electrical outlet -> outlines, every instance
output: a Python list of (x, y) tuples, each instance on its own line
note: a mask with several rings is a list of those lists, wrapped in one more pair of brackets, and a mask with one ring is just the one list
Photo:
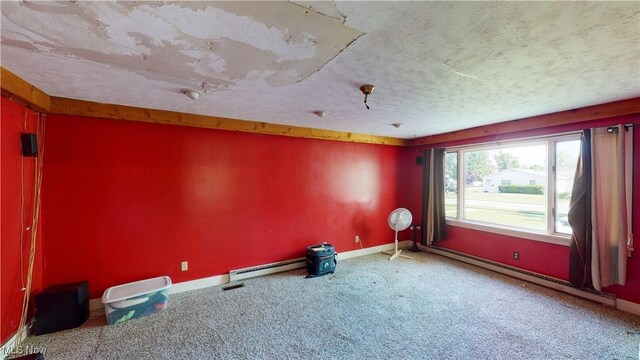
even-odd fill
[(188, 261), (184, 261), (182, 262), (181, 263), (181, 270), (183, 271), (187, 271), (188, 269)]
[(360, 238), (357, 234), (355, 237), (355, 243), (359, 243), (360, 242)]
[(513, 255), (513, 259), (515, 260), (519, 260), (520, 258), (519, 252), (515, 252), (514, 250)]

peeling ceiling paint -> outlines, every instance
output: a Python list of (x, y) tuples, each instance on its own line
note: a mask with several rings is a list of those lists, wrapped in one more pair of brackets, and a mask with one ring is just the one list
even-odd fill
[[(2, 1), (0, 64), (52, 96), (299, 126), (407, 138), (433, 134), (640, 96), (640, 2), (504, 2), (191, 2), (50, 2)], [(368, 100), (371, 110), (365, 109), (359, 87), (369, 82), (377, 87)], [(204, 93), (198, 102), (188, 99), (179, 92), (187, 87)], [(313, 111), (327, 111), (326, 117), (318, 118)]]
[(289, 3), (281, 2), (271, 3), (271, 12), (263, 12), (248, 3), (236, 2), (217, 3), (216, 8), (200, 2), (178, 2), (174, 4), (148, 3), (77, 2), (55, 3), (49, 2), (3, 4), (3, 39), (7, 45), (39, 53), (87, 61), (127, 70), (150, 80), (173, 81), (177, 78), (204, 82), (214, 89), (230, 88), (249, 75), (262, 77), (267, 84), (276, 86), (292, 84), (303, 81), (363, 33), (347, 27), (338, 21)]

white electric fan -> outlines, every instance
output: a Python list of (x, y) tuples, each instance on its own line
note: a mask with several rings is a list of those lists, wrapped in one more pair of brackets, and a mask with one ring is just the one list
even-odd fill
[(401, 255), (402, 250), (398, 250), (398, 232), (407, 229), (411, 224), (412, 220), (412, 216), (409, 210), (402, 208), (397, 208), (389, 215), (388, 219), (388, 223), (391, 229), (395, 231), (395, 252), (383, 252), (383, 253), (392, 255), (388, 260), (392, 260), (399, 256), (404, 258), (413, 259), (410, 257), (405, 255)]

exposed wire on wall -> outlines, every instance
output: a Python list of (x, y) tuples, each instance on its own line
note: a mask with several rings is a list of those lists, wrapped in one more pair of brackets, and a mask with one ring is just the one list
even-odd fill
[[(24, 156), (21, 156), (20, 167), (20, 174), (21, 178), (20, 189), (21, 198), (20, 209), (20, 251), (19, 255), (20, 261), (20, 269), (21, 291), (25, 291), (24, 266), (24, 246), (25, 236), (24, 213), (24, 201), (25, 203), (24, 190), (25, 185), (24, 182)], [(23, 132), (27, 132), (27, 125), (28, 111), (26, 108), (24, 111)]]
[(35, 158), (34, 175), (34, 180), (33, 205), (31, 215), (31, 227), (29, 254), (29, 258), (26, 282), (24, 291), (21, 317), (18, 329), (18, 334), (22, 334), (25, 328), (28, 311), (29, 300), (31, 293), (33, 278), (33, 271), (35, 260), (37, 236), (39, 226), (41, 202), (41, 193), (44, 153), (45, 125), (45, 115), (37, 112), (36, 127), (36, 132), (38, 140), (39, 155)]

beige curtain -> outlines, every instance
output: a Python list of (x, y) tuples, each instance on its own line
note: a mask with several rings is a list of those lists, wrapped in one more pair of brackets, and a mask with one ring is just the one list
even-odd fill
[(633, 235), (631, 231), (631, 186), (632, 132), (621, 125), (617, 127), (593, 129), (591, 142), (592, 156), (592, 228), (592, 256), (591, 267), (593, 286), (596, 290), (615, 284), (625, 285), (627, 260), (633, 245)]

